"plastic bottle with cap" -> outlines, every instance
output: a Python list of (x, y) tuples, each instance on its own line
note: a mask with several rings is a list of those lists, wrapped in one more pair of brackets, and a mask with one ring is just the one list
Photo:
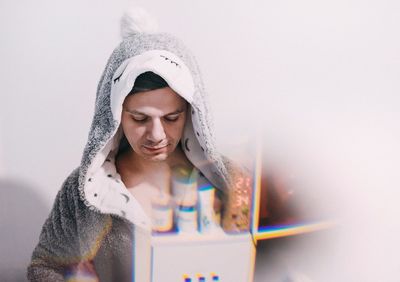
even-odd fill
[(173, 207), (171, 201), (171, 197), (167, 194), (165, 192), (161, 192), (158, 197), (152, 198), (152, 226), (153, 232), (158, 233), (170, 232), (173, 228)]
[(188, 233), (193, 233), (197, 232), (197, 177), (198, 173), (196, 167), (191, 171), (183, 167), (179, 166), (173, 169), (172, 176), (172, 191), (175, 204), (175, 217), (177, 225), (179, 232)]
[(214, 209), (215, 189), (212, 185), (208, 184), (203, 184), (198, 189), (198, 195), (199, 201), (198, 199), (199, 219), (199, 231), (202, 233), (207, 233), (214, 232), (218, 230), (218, 223), (216, 222), (216, 218)]

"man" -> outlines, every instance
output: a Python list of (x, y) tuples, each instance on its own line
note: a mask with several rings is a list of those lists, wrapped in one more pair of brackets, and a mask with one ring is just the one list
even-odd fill
[(147, 72), (138, 76), (132, 90), (125, 99), (123, 105), (121, 123), (126, 149), (121, 149), (116, 160), (116, 167), (127, 189), (139, 200), (147, 215), (151, 218), (151, 201), (160, 193), (170, 194), (169, 188), (171, 175), (174, 168), (178, 168), (192, 172), (193, 166), (184, 153), (182, 147), (178, 146), (182, 136), (186, 120), (187, 111), (189, 107), (187, 102), (169, 87), (163, 78), (152, 72)]
[[(149, 24), (138, 24), (137, 19), (127, 14), (122, 22), (131, 24), (134, 28), (123, 26), (124, 38), (109, 59), (98, 86), (95, 112), (87, 143), (80, 166), (74, 170), (64, 183), (56, 198), (51, 214), (44, 224), (38, 244), (33, 253), (32, 261), (28, 269), (28, 278), (32, 281), (62, 281), (88, 275), (95, 281), (129, 281), (136, 269), (132, 269), (132, 251), (134, 260), (146, 259), (136, 256), (136, 250), (144, 246), (148, 231), (152, 229), (150, 217), (151, 201), (157, 196), (170, 194), (169, 185), (174, 168), (181, 167), (190, 172), (198, 170), (200, 175), (220, 192), (223, 203), (223, 226), (225, 230), (240, 231), (249, 227), (248, 215), (249, 207), (236, 207), (235, 192), (239, 190), (237, 178), (242, 180), (245, 175), (217, 152), (213, 141), (204, 89), (196, 61), (184, 45), (173, 36), (162, 33), (146, 32), (142, 27)], [(250, 196), (250, 191), (241, 189), (240, 194)]]

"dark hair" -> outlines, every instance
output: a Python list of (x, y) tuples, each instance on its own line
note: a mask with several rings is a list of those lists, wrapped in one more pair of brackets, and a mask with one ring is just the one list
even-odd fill
[(134, 85), (129, 95), (132, 94), (139, 92), (154, 90), (166, 87), (168, 87), (168, 83), (160, 76), (150, 71), (141, 74), (137, 77), (134, 83)]

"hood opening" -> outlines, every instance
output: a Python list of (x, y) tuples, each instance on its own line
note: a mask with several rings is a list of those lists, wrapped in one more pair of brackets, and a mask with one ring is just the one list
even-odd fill
[[(115, 156), (122, 150), (129, 148), (129, 144), (124, 136), (121, 126), (121, 119), (122, 105), (125, 99), (130, 92), (137, 76), (148, 71), (154, 72), (163, 78), (173, 90), (188, 102), (188, 112), (185, 125), (180, 143), (181, 148), (189, 160), (210, 182), (213, 186), (222, 191), (226, 188), (226, 181), (221, 170), (221, 164), (216, 163), (210, 138), (209, 128), (205, 121), (206, 112), (201, 100), (195, 98), (199, 90), (195, 86), (191, 71), (181, 59), (169, 51), (163, 50), (150, 50), (129, 58), (121, 62), (109, 82), (111, 86), (107, 105), (99, 105), (99, 107), (110, 107), (111, 109), (113, 127), (105, 137), (101, 127), (106, 125), (101, 123), (101, 118), (97, 116), (100, 121), (95, 124), (91, 137), (95, 136), (98, 140), (94, 141), (102, 144), (99, 149), (90, 148), (88, 155), (89, 160), (84, 178), (84, 183), (80, 186), (81, 194), (86, 205), (102, 212), (110, 212), (129, 219), (139, 225), (146, 223), (145, 216), (137, 218), (140, 211), (134, 210), (130, 202), (136, 201), (124, 187), (115, 166)], [(129, 202), (130, 207), (126, 206)]]

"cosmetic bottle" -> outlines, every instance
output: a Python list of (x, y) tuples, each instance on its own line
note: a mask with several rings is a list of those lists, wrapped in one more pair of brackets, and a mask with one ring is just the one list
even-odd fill
[(198, 173), (195, 167), (191, 172), (183, 167), (175, 167), (172, 174), (172, 189), (173, 197), (175, 205), (175, 218), (178, 232), (185, 233), (196, 233), (198, 229), (197, 226), (197, 179)]
[(207, 233), (215, 231), (217, 229), (216, 218), (214, 210), (214, 206), (215, 190), (213, 186), (209, 184), (205, 184), (198, 188), (198, 199), (199, 221), (199, 231), (202, 233)]
[(172, 203), (171, 198), (168, 194), (164, 193), (160, 193), (160, 195), (152, 200), (152, 226), (153, 232), (158, 233), (170, 232), (173, 228), (173, 207)]

